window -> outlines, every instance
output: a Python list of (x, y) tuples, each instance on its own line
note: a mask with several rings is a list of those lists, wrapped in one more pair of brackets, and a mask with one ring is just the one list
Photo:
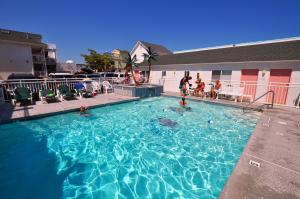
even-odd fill
[(165, 77), (166, 75), (166, 71), (162, 71), (162, 77)]
[(212, 73), (212, 81), (220, 80), (221, 74), (221, 70), (213, 70)]
[(232, 71), (230, 70), (213, 70), (212, 72), (212, 76), (211, 80), (214, 81), (218, 80), (225, 81), (230, 81), (231, 79)]
[(222, 70), (221, 80), (224, 81), (230, 81), (231, 79), (232, 71), (230, 70)]
[(105, 77), (109, 77), (108, 78), (114, 77), (114, 73), (107, 73)]
[(141, 73), (144, 77), (148, 77), (147, 76), (149, 72), (147, 71), (141, 71)]
[(190, 72), (191, 71), (185, 71), (185, 75), (183, 76), (189, 76)]

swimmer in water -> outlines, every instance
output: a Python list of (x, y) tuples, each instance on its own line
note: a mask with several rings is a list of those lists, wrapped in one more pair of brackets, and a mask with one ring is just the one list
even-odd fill
[(84, 116), (88, 116), (91, 115), (87, 113), (87, 111), (88, 107), (82, 106), (79, 108), (79, 114)]

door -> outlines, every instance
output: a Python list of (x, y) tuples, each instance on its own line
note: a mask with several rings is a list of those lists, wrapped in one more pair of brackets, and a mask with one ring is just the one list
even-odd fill
[(244, 84), (244, 94), (247, 95), (251, 95), (253, 100), (255, 99), (257, 84), (259, 70), (257, 69), (242, 69), (241, 72), (241, 82), (243, 86)]
[[(288, 91), (288, 88), (290, 80), (291, 72), (293, 70), (289, 69), (271, 69), (270, 74), (268, 89), (271, 90), (273, 90), (275, 94), (274, 101), (275, 104), (285, 104)], [(272, 96), (270, 93), (268, 96), (268, 101), (270, 104), (272, 100)]]

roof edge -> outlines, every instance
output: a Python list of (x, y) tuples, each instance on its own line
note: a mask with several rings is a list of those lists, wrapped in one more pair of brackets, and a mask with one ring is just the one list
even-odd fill
[(233, 44), (218, 46), (202, 48), (186, 50), (174, 51), (173, 54), (178, 54), (182, 53), (195, 52), (209, 50), (219, 49), (235, 47), (248, 46), (264, 44), (277, 43), (291, 41), (295, 41), (300, 40), (300, 36), (296, 37), (294, 37), (278, 39), (268, 40), (252, 42), (247, 42), (243, 43)]
[[(300, 59), (297, 59), (293, 60), (273, 60), (255, 61), (241, 61), (233, 62), (235, 61), (227, 62), (198, 62), (186, 64), (155, 64), (155, 61), (152, 65), (152, 67), (159, 66), (189, 66), (208, 65), (214, 65), (231, 64), (235, 64), (252, 63), (266, 63), (283, 62), (300, 62)], [(138, 65), (140, 67), (148, 67), (148, 65), (143, 62)]]

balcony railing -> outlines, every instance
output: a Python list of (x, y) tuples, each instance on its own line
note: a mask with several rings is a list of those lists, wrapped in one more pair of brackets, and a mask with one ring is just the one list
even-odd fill
[(33, 63), (44, 63), (46, 61), (44, 56), (38, 55), (34, 55), (32, 56), (33, 60)]

